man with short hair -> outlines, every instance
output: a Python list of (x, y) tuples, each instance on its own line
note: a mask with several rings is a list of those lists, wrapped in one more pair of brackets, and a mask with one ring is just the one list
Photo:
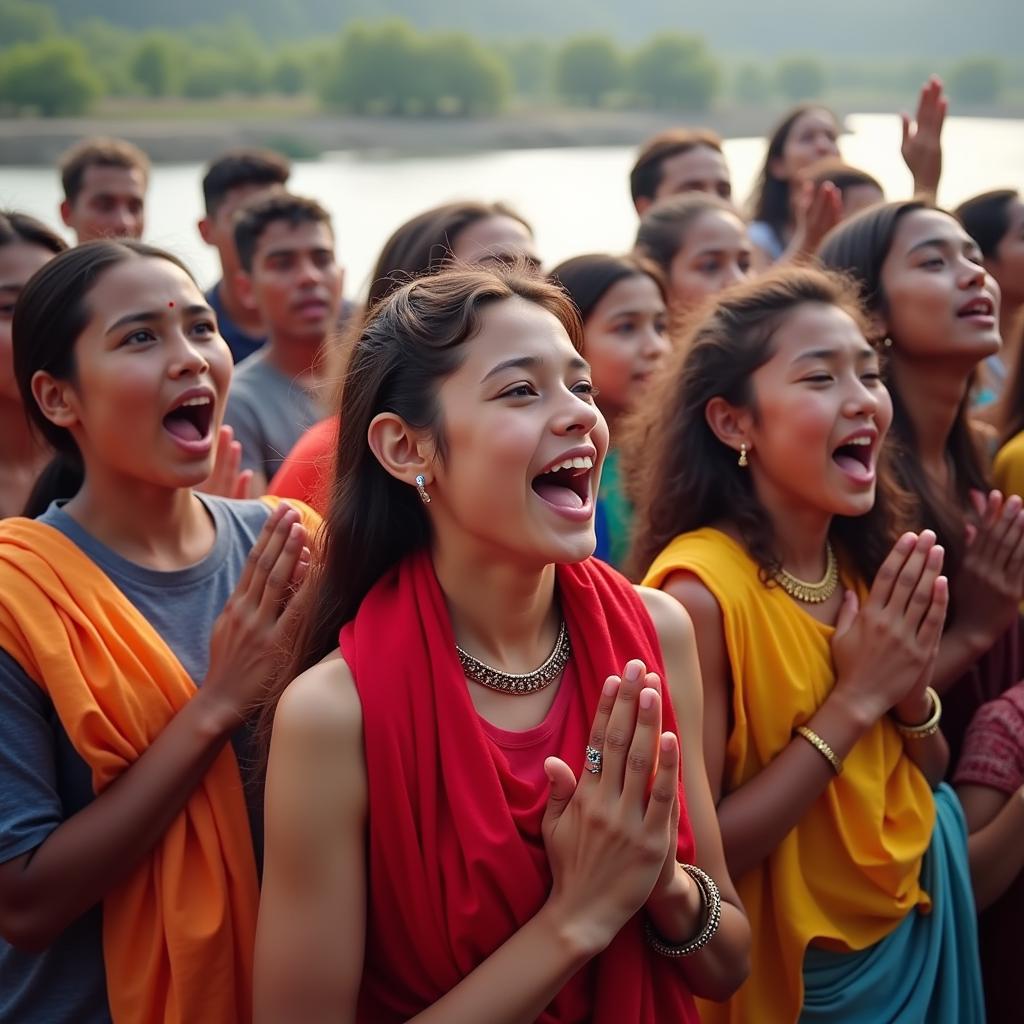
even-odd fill
[(716, 194), (726, 200), (731, 199), (732, 190), (730, 174), (723, 152), (721, 139), (713, 132), (702, 129), (673, 129), (655, 135), (642, 146), (630, 175), (631, 192), (635, 208), (640, 216), (659, 199), (690, 191), (700, 191)]
[(141, 238), (144, 227), (145, 195), (149, 179), (150, 163), (146, 154), (132, 143), (119, 139), (95, 136), (76, 144), (59, 159), (59, 168), (65, 197), (60, 206), (60, 213), (64, 224), (73, 230), (79, 244), (103, 238)]
[(205, 215), (197, 226), (204, 241), (218, 250), (223, 277), (206, 292), (206, 299), (217, 315), (220, 332), (230, 348), (234, 361), (238, 363), (260, 348), (266, 340), (266, 331), (258, 310), (249, 307), (242, 301), (235, 284), (239, 263), (234, 238), (234, 217), (240, 207), (260, 195), (283, 188), (289, 179), (291, 168), (286, 158), (270, 150), (249, 148), (229, 151), (216, 159), (208, 167), (202, 181)]
[(238, 211), (233, 228), (240, 269), (236, 272), (236, 287), (243, 304), (259, 313), (268, 333), (266, 344), (237, 367), (224, 416), (242, 447), (242, 468), (254, 470), (254, 492), (260, 493), (300, 436), (326, 413), (316, 394), (318, 360), (323, 347), (335, 331), (342, 300), (343, 270), (334, 257), (334, 234), (328, 214), (317, 202), (279, 191), (252, 200)]

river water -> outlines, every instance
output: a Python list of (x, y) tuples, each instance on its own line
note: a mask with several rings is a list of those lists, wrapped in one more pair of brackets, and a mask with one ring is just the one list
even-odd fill
[[(587, 251), (623, 251), (631, 247), (637, 221), (628, 191), (628, 174), (636, 152), (631, 146), (501, 151), (445, 157), (372, 157), (346, 153), (328, 154), (320, 160), (296, 162), (291, 181), (292, 190), (319, 199), (333, 214), (339, 257), (347, 269), (346, 294), (362, 294), (380, 247), (391, 232), (407, 218), (433, 205), (460, 198), (507, 201), (534, 225), (539, 251), (547, 266)], [(945, 163), (939, 201), (951, 207), (970, 195), (992, 188), (1024, 186), (1024, 121), (953, 117), (947, 121), (944, 136)], [(215, 252), (201, 242), (194, 226), (203, 213), (200, 186), (202, 167), (197, 164), (167, 164), (154, 167), (147, 205), (146, 240), (171, 249), (186, 260), (204, 285), (216, 279), (219, 270)], [(900, 125), (897, 116), (851, 115), (840, 144), (845, 160), (876, 175), (891, 199), (909, 195), (910, 177), (899, 155)], [(56, 224), (60, 197), (58, 175), (39, 167), (0, 167), (0, 208), (17, 208)], [(725, 145), (737, 198), (746, 198), (763, 158), (764, 139), (729, 139)]]

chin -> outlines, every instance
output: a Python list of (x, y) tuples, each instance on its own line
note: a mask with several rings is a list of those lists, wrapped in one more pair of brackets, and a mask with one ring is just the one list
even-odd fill
[(596, 547), (596, 535), (592, 527), (585, 533), (574, 539), (566, 538), (559, 543), (550, 545), (546, 554), (546, 564), (574, 564), (584, 561), (593, 555)]
[(875, 504), (875, 491), (873, 487), (870, 493), (858, 496), (846, 496), (835, 503), (834, 515), (850, 518), (860, 517), (871, 511)]

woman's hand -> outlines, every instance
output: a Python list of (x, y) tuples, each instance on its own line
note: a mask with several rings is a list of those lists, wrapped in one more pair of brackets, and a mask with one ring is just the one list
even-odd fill
[(678, 825), (679, 746), (674, 733), (661, 733), (661, 694), (657, 676), (647, 676), (642, 662), (630, 661), (621, 677), (612, 676), (606, 681), (591, 731), (590, 745), (603, 753), (601, 772), (584, 771), (579, 783), (565, 761), (552, 757), (544, 763), (552, 788), (541, 828), (554, 878), (547, 909), (590, 945), (602, 950), (648, 899), (676, 849)]
[(932, 531), (923, 531), (919, 536), (909, 533), (900, 538), (879, 570), (863, 607), (858, 609), (856, 596), (850, 591), (846, 596), (837, 621), (832, 647), (837, 682), (829, 699), (837, 699), (874, 722), (896, 705), (916, 709), (931, 679), (948, 603), (948, 583), (941, 574), (943, 553)]
[(307, 537), (298, 512), (283, 501), (272, 512), (251, 551), (241, 577), (212, 630), (208, 673), (197, 697), (215, 708), (225, 729), (237, 726), (262, 694), (267, 677), (275, 668), (275, 656), (282, 638), (282, 613), (309, 568), (310, 554)]
[(944, 95), (942, 82), (934, 76), (922, 87), (915, 121), (906, 114), (902, 114), (902, 137), (901, 154), (914, 179), (914, 193), (935, 200), (942, 169), (941, 133), (949, 102)]
[(196, 488), (205, 493), (236, 499), (246, 499), (252, 497), (252, 489), (253, 473), (251, 469), (241, 470), (242, 447), (240, 442), (234, 440), (233, 427), (224, 424), (219, 430), (214, 465), (209, 477)]
[(794, 235), (789, 247), (794, 261), (806, 260), (814, 257), (823, 239), (842, 219), (843, 210), (841, 193), (834, 183), (826, 181), (816, 186), (811, 180), (801, 183), (793, 202), (795, 224)]

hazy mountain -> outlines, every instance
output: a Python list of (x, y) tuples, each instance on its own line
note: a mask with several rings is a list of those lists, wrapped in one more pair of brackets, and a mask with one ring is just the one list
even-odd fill
[(703, 35), (721, 53), (769, 56), (790, 52), (812, 52), (820, 55), (859, 56), (955, 57), (981, 53), (1017, 58), (1024, 29), (1024, 4), (1019, 0), (978, 0), (972, 5), (941, 4), (934, 0), (844, 0), (715, 0), (711, 3), (680, 0), (521, 0), (509, 5), (482, 0), (308, 0), (162, 0), (50, 0), (65, 25), (92, 15), (129, 28), (175, 27), (220, 21), (231, 14), (242, 14), (267, 38), (306, 37), (335, 31), (353, 19), (400, 15), (422, 28), (462, 29), (488, 37), (537, 35), (556, 38), (585, 31), (604, 31), (627, 43), (663, 29), (689, 30)]

